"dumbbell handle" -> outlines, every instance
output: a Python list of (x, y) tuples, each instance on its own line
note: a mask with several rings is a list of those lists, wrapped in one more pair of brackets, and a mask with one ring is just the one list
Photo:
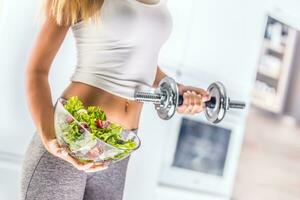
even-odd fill
[[(216, 104), (216, 100), (213, 96), (209, 101), (205, 102), (206, 107), (213, 108), (214, 108)], [(183, 95), (179, 95), (178, 104), (178, 106), (181, 106), (182, 105), (184, 100)]]
[[(240, 109), (244, 109), (245, 107), (245, 103), (240, 101), (230, 100), (229, 101), (229, 108)], [(206, 107), (210, 108), (214, 108), (216, 104), (216, 99), (215, 97), (211, 97), (211, 99), (209, 101), (205, 102)], [(178, 106), (180, 106), (183, 104), (184, 98), (183, 100), (183, 95), (179, 95), (178, 104)]]
[[(157, 104), (159, 104), (161, 101), (161, 94), (156, 94), (145, 92), (143, 92), (139, 91), (135, 93), (135, 99), (138, 101), (147, 102), (151, 102)], [(213, 108), (214, 108), (216, 104), (216, 100), (213, 96), (209, 101), (205, 102), (206, 107)], [(234, 102), (236, 101), (232, 102), (232, 108), (242, 108), (245, 106), (241, 106), (241, 102)], [(179, 95), (178, 100), (178, 106), (181, 106), (183, 103), (183, 95)], [(244, 105), (243, 102), (242, 104)]]
[(244, 109), (246, 105), (245, 104), (245, 103), (240, 101), (230, 100), (229, 103), (229, 108), (240, 109)]

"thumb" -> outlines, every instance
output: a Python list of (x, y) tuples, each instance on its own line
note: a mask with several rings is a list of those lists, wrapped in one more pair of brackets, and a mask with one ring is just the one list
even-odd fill
[(56, 139), (52, 141), (50, 145), (51, 147), (57, 155), (60, 155), (64, 157), (68, 155), (68, 153), (65, 149), (61, 147)]
[(207, 94), (203, 96), (203, 101), (206, 102), (210, 100), (211, 98), (210, 94)]
[(69, 154), (68, 153), (65, 149), (60, 147), (61, 148), (58, 148), (56, 152), (57, 152), (57, 154), (63, 157), (65, 157)]

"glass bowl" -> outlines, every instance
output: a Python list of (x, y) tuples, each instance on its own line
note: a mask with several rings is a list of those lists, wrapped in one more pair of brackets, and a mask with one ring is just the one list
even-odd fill
[[(54, 121), (55, 131), (58, 142), (69, 154), (82, 162), (89, 162), (91, 161), (96, 163), (106, 161), (111, 161), (111, 163), (117, 162), (129, 156), (129, 155), (140, 147), (140, 140), (134, 131), (123, 129), (120, 134), (122, 140), (127, 141), (132, 141), (136, 143), (136, 147), (132, 149), (119, 148), (111, 145), (98, 138), (93, 136), (90, 131), (83, 126), (79, 121), (75, 119), (72, 115), (64, 106), (67, 101), (68, 100), (61, 97), (57, 99), (54, 108)], [(77, 138), (75, 142), (69, 143), (66, 142), (66, 137), (72, 127), (71, 127), (69, 122), (74, 120), (76, 125), (80, 128), (80, 132), (81, 134), (79, 138)]]

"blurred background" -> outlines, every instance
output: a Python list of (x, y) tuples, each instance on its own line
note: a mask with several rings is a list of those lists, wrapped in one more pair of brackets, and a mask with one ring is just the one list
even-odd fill
[[(300, 2), (296, 0), (223, 0), (169, 0), (168, 5), (173, 17), (173, 33), (161, 50), (159, 65), (168, 74), (180, 82), (205, 88), (215, 80), (223, 82), (232, 98), (245, 101), (248, 105), (244, 111), (231, 111), (222, 122), (216, 125), (209, 124), (202, 115), (192, 116), (177, 115), (169, 121), (161, 120), (156, 114), (153, 105), (145, 104), (141, 120), (139, 135), (144, 145), (131, 157), (127, 176), (124, 199), (129, 200), (230, 200), (300, 200), (300, 103), (300, 45), (299, 33), (300, 27)], [(24, 85), (24, 71), (27, 59), (40, 25), (38, 11), (40, 4), (36, 1), (0, 0), (0, 75), (1, 106), (0, 119), (1, 124), (0, 139), (0, 200), (18, 199), (21, 163), (27, 146), (35, 130), (25, 100)], [(49, 79), (51, 85), (53, 102), (57, 99), (68, 83), (76, 62), (75, 45), (71, 30), (54, 61)]]

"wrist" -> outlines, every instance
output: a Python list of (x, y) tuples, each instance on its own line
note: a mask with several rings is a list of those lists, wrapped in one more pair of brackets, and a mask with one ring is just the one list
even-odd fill
[(184, 86), (184, 84), (177, 82), (176, 83), (179, 91), (183, 86)]
[(45, 148), (49, 151), (50, 147), (50, 145), (54, 139), (57, 139), (54, 137), (49, 137), (41, 136), (41, 140)]
[(180, 86), (184, 86), (184, 84), (177, 82), (176, 83), (178, 87)]
[(167, 76), (162, 76), (164, 77), (157, 77), (153, 83), (152, 86), (153, 88), (157, 88), (158, 87), (161, 80)]
[(50, 149), (50, 140), (43, 140), (42, 138), (42, 142), (45, 148), (45, 149), (49, 151)]

